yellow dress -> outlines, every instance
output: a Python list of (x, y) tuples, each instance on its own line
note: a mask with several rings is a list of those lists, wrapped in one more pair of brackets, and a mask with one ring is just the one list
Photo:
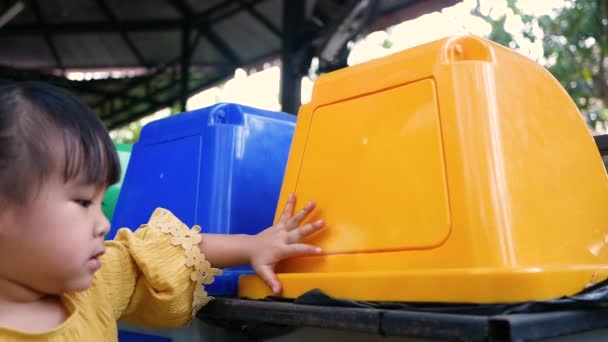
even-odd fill
[(0, 341), (43, 341), (47, 342), (70, 341), (117, 341), (117, 321), (131, 323), (144, 327), (167, 328), (184, 326), (192, 320), (196, 312), (211, 299), (204, 290), (204, 285), (212, 282), (214, 276), (220, 274), (220, 270), (212, 268), (199, 249), (200, 235), (200, 227), (196, 226), (190, 229), (166, 209), (156, 209), (147, 224), (143, 225), (135, 232), (124, 229), (120, 229), (114, 241), (106, 241), (106, 253), (102, 258), (102, 267), (96, 274), (92, 285), (87, 291), (65, 294), (63, 300), (69, 313), (68, 319), (58, 327), (48, 332), (34, 334), (0, 327)]

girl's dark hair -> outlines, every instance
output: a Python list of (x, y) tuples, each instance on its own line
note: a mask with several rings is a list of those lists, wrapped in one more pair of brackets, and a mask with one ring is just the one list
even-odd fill
[(51, 85), (39, 82), (0, 83), (0, 200), (11, 203), (24, 204), (37, 194), (43, 182), (55, 172), (61, 171), (65, 182), (84, 176), (84, 181), (88, 184), (108, 186), (118, 181), (120, 176), (120, 163), (115, 149), (106, 129), (95, 113), (75, 97), (66, 91)]

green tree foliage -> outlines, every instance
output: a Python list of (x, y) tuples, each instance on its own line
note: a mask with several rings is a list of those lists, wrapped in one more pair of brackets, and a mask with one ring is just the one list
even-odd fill
[(133, 144), (139, 140), (140, 133), (143, 126), (141, 121), (135, 121), (123, 127), (117, 129), (110, 133), (112, 140), (116, 143)]
[[(578, 106), (592, 131), (605, 132), (608, 127), (608, 72), (607, 68), (608, 46), (608, 4), (602, 0), (564, 0), (564, 7), (552, 14), (536, 17), (525, 13), (516, 0), (506, 0), (510, 11), (524, 23), (523, 36), (532, 42), (543, 38), (544, 62), (545, 66), (561, 83)], [(470, 12), (483, 19), (491, 25), (492, 29), (488, 38), (496, 42), (511, 48), (519, 47), (514, 38), (514, 32), (510, 32), (504, 27), (508, 16), (504, 15), (497, 18), (481, 11), (480, 0), (477, 0), (477, 6)], [(543, 37), (537, 37), (534, 33), (535, 24), (542, 29)]]

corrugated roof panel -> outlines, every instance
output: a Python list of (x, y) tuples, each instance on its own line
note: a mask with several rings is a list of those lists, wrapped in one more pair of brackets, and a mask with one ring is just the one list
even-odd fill
[(219, 4), (226, 2), (223, 0), (187, 0), (188, 5), (192, 8), (194, 12), (203, 12), (209, 9), (214, 7)]
[(206, 38), (202, 37), (201, 38), (197, 47), (197, 48), (192, 55), (192, 60), (191, 62), (194, 67), (195, 65), (202, 66), (218, 65), (226, 63), (224, 56), (218, 51), (216, 47), (211, 44)]
[[(39, 25), (30, 2), (25, 0), (27, 4), (24, 10), (0, 30), (0, 71), (4, 77), (22, 77), (23, 72), (37, 75), (39, 71), (22, 71), (19, 75), (10, 69), (1, 67), (5, 65), (18, 69), (48, 69), (58, 67), (45, 39), (45, 33), (52, 32), (52, 38), (66, 68), (84, 69), (134, 67), (142, 69), (139, 61), (121, 35), (118, 25), (109, 24), (110, 19), (97, 0), (57, 0), (51, 1), (37, 0), (42, 8), (42, 14), (48, 26)], [(214, 32), (230, 49), (230, 53), (222, 52), (222, 48), (203, 35), (196, 50), (192, 55), (191, 84), (201, 87), (231, 75), (231, 69), (225, 67), (233, 64), (229, 55), (234, 53), (242, 63), (249, 64), (262, 57), (268, 57), (280, 51), (281, 45), (280, 35), (267, 27), (264, 21), (269, 21), (278, 31), (282, 29), (283, 0), (183, 0), (192, 8), (195, 25), (199, 25), (192, 34), (193, 39), (198, 34), (196, 30), (205, 28), (205, 21), (199, 15), (205, 12)], [(177, 61), (182, 51), (181, 47), (183, 16), (168, 0), (101, 0), (105, 2), (126, 30), (147, 66), (156, 66)], [(119, 80), (111, 79), (74, 83), (71, 88), (80, 93), (86, 101), (104, 113), (106, 123), (112, 127), (123, 124), (171, 103), (136, 102), (125, 107), (104, 108), (100, 100), (107, 97), (96, 95), (92, 88), (110, 96), (126, 93), (132, 96), (144, 96), (144, 87), (136, 81), (127, 79)], [(374, 23), (374, 29), (380, 29), (393, 24), (458, 2), (460, 0), (382, 0), (383, 16)], [(172, 75), (167, 70), (166, 74), (153, 76), (151, 84), (172, 84), (171, 88), (154, 95), (155, 99), (178, 100), (179, 83), (171, 79)], [(330, 7), (340, 8), (344, 2), (337, 0), (328, 1), (310, 0), (307, 5), (315, 4), (318, 8), (328, 8), (325, 19), (341, 20), (342, 13)], [(248, 10), (247, 4), (257, 3), (254, 9), (266, 19), (261, 20)], [(212, 68), (195, 69), (199, 66), (217, 66), (216, 71)], [(0, 0), (0, 4), (8, 5), (12, 0)]]
[(136, 66), (138, 62), (119, 35), (113, 34), (96, 34), (66, 35), (57, 36), (54, 38), (58, 50), (66, 68), (101, 68), (115, 66)]
[(234, 16), (218, 23), (212, 28), (221, 35), (226, 44), (231, 47), (234, 52), (239, 56), (241, 60), (246, 61), (263, 55), (281, 47), (281, 40), (258, 21), (249, 14), (245, 12)]
[(147, 0), (144, 2), (140, 1), (118, 0), (106, 0), (109, 6), (119, 20), (130, 20), (134, 21), (152, 19), (177, 19), (182, 18), (180, 14), (167, 0)]
[(51, 1), (38, 1), (45, 22), (50, 23), (64, 23), (90, 21), (105, 21), (107, 18), (95, 1), (89, 0), (74, 1), (70, 0), (55, 0)]
[(264, 1), (254, 7), (261, 14), (271, 22), (280, 30), (282, 30), (282, 18), (283, 4), (283, 0), (267, 0), (269, 1)]
[(130, 35), (135, 45), (141, 52), (145, 58), (147, 63), (164, 63), (175, 60), (181, 53), (181, 31), (166, 31), (164, 32), (141, 32), (131, 33)]
[(0, 45), (1, 49), (0, 58), (0, 65), (23, 68), (40, 68), (44, 69), (57, 67), (53, 57), (48, 46), (43, 38), (39, 36), (33, 37), (23, 36), (17, 37), (4, 37), (0, 38)]

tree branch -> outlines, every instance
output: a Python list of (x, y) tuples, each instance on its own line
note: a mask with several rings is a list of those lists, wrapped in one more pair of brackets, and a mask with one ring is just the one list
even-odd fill
[(605, 63), (606, 61), (606, 50), (608, 47), (608, 27), (604, 24), (604, 20), (608, 18), (607, 12), (608, 8), (605, 4), (606, 0), (596, 0), (596, 14), (597, 22), (600, 28), (598, 33), (597, 42), (599, 45), (600, 54), (598, 64), (598, 72), (592, 76), (593, 84), (593, 92), (596, 96), (599, 99), (605, 103), (608, 102), (606, 97), (608, 96), (608, 87)]

